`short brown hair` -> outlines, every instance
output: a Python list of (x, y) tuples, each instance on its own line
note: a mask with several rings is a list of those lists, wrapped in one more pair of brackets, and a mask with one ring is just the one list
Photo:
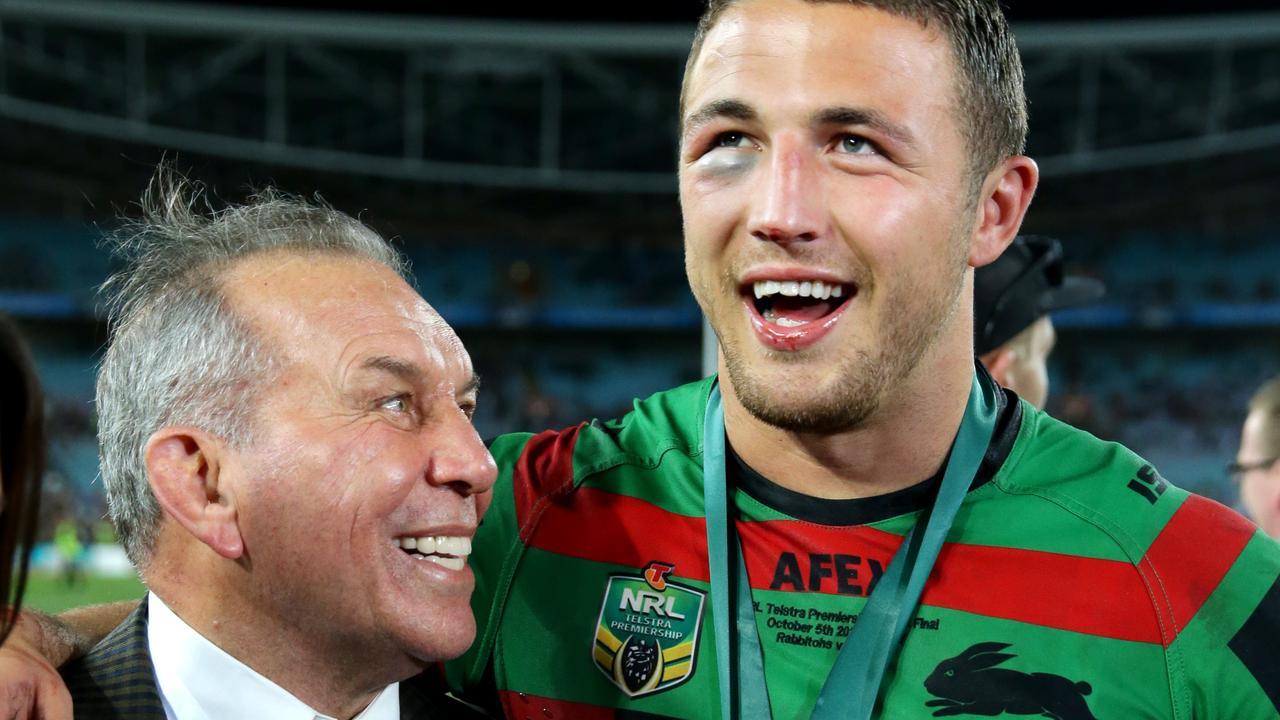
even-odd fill
[(1249, 414), (1258, 413), (1266, 420), (1263, 427), (1264, 435), (1264, 454), (1269, 457), (1280, 454), (1280, 375), (1263, 384), (1253, 396), (1249, 404)]
[[(969, 147), (971, 171), (980, 178), (1008, 157), (1023, 153), (1028, 129), (1023, 69), (1014, 38), (997, 0), (805, 0), (809, 2), (844, 2), (852, 6), (870, 7), (916, 21), (927, 28), (935, 23), (942, 28), (951, 42), (960, 81), (957, 112)], [(699, 20), (686, 66), (680, 104), (683, 116), (685, 91), (689, 76), (707, 34), (715, 25), (724, 11), (741, 0), (708, 0), (708, 6)]]

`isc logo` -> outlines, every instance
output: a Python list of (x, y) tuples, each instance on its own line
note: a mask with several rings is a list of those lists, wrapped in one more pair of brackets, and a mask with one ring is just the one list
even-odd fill
[(642, 589), (637, 591), (631, 588), (624, 588), (622, 592), (618, 610), (647, 614), (653, 614), (678, 620), (684, 620), (685, 616), (677, 612), (674, 607), (677, 598), (673, 595), (668, 597), (662, 594)]

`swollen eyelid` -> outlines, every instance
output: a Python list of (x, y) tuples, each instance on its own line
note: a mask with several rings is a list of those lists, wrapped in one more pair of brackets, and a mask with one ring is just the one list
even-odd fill
[(699, 160), (698, 165), (709, 172), (720, 174), (735, 173), (749, 169), (757, 162), (758, 154), (754, 153), (709, 153)]

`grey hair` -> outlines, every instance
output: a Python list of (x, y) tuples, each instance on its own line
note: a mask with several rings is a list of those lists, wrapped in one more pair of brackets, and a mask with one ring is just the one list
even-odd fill
[(126, 264), (101, 287), (110, 327), (109, 342), (97, 375), (97, 408), (101, 474), (106, 490), (110, 517), (131, 561), (141, 570), (150, 561), (162, 515), (147, 478), (144, 447), (153, 433), (166, 426), (187, 425), (198, 427), (239, 448), (252, 442), (255, 415), (249, 402), (256, 389), (270, 382), (279, 368), (272, 350), (228, 304), (221, 284), (225, 273), (237, 262), (255, 254), (277, 250), (346, 255), (379, 263), (408, 278), (404, 259), (375, 232), (357, 220), (319, 201), (311, 202), (270, 189), (260, 190), (245, 203), (214, 210), (203, 188), (162, 165), (142, 198), (140, 218), (126, 221), (106, 241)]

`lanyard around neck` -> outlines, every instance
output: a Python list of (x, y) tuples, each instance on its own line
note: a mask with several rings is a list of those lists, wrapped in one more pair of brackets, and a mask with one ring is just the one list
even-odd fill
[[(923, 511), (880, 578), (844, 644), (817, 699), (812, 717), (816, 720), (855, 719), (870, 719), (885, 671), (896, 655), (896, 650), (956, 514), (982, 462), (994, 430), (997, 415), (996, 388), (975, 371), (966, 409), (933, 506)], [(742, 551), (731, 518), (726, 476), (724, 418), (719, 385), (712, 387), (704, 418), (704, 492), (712, 602), (722, 720), (771, 718), (760, 640)], [(736, 561), (730, 569), (730, 553)]]

